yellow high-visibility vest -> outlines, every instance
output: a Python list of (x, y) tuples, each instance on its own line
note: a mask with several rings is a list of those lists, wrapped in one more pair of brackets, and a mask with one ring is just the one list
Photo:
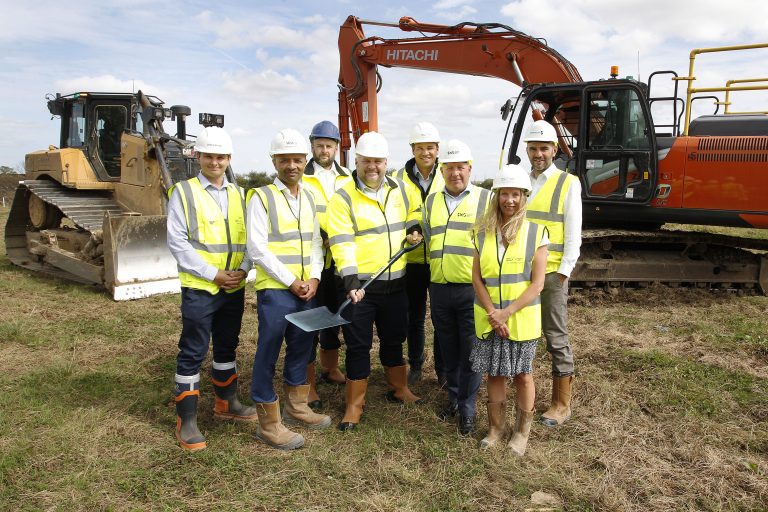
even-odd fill
[[(306, 280), (310, 278), (311, 268), (311, 245), (314, 232), (314, 226), (316, 211), (312, 194), (300, 188), (299, 193), (299, 216), (295, 215), (282, 191), (278, 189), (276, 185), (272, 184), (255, 189), (252, 200), (260, 200), (267, 214), (268, 221), (267, 232), (267, 249), (278, 258), (297, 279)], [(268, 289), (287, 289), (284, 284), (267, 274), (261, 267), (257, 265), (255, 286), (257, 290)]]
[[(406, 235), (406, 228), (419, 223), (418, 214), (411, 203), (401, 180), (387, 176), (382, 186), (386, 187), (384, 205), (368, 197), (358, 188), (356, 171), (351, 180), (334, 194), (329, 203), (327, 223), (331, 249), (336, 265), (336, 271), (342, 278), (356, 274), (361, 281), (367, 280), (389, 260), (401, 247)], [(405, 258), (400, 258), (378, 279), (382, 281), (393, 280), (405, 276)]]
[[(314, 199), (320, 230), (327, 234), (327, 206), (333, 194), (327, 197), (320, 179), (315, 175), (312, 161), (306, 167), (303, 175), (302, 182), (307, 190), (312, 193)], [(334, 190), (337, 190), (345, 185), (351, 179), (349, 170), (339, 165), (334, 163), (339, 174), (335, 177), (334, 184)], [(324, 268), (329, 268), (333, 260), (331, 252), (324, 247)]]
[[(516, 300), (531, 283), (533, 259), (536, 251), (540, 244), (544, 233), (544, 228), (528, 221), (524, 221), (514, 242), (507, 247), (503, 254), (499, 255), (497, 237), (489, 233), (478, 234), (473, 238), (479, 255), (480, 271), (495, 309), (503, 309)], [(537, 297), (533, 302), (509, 317), (507, 324), (510, 334), (509, 339), (515, 341), (526, 341), (539, 338), (542, 334), (540, 297)], [(488, 320), (487, 313), (476, 299), (474, 306), (475, 330), (477, 338), (486, 339), (493, 331)]]
[(528, 204), (527, 219), (538, 224), (545, 226), (548, 230), (550, 243), (546, 272), (548, 273), (557, 271), (562, 260), (564, 248), (564, 208), (565, 198), (570, 187), (577, 178), (574, 176), (559, 170), (555, 170), (535, 196)]
[[(227, 186), (228, 206), (226, 220), (218, 204), (203, 187), (198, 178), (196, 177), (175, 184), (169, 191), (169, 195), (178, 187), (185, 215), (189, 242), (205, 262), (221, 270), (237, 270), (241, 265), (246, 249), (245, 200), (243, 189), (233, 183)], [(183, 271), (179, 268), (180, 286), (207, 291), (213, 295), (222, 290), (213, 282)], [(244, 280), (242, 285), (236, 289), (225, 290), (231, 293), (244, 287)]]
[(454, 211), (449, 214), (443, 191), (430, 194), (424, 204), (425, 232), (429, 231), (429, 259), (431, 282), (438, 283), (460, 283), (471, 284), (473, 259), (475, 253), (472, 238), (472, 230), (476, 220), (484, 214), (490, 199), (490, 191), (479, 187), (472, 187), (468, 195), (464, 197)]
[[(435, 164), (435, 174), (431, 183), (427, 191), (423, 193), (420, 186), (413, 182), (407, 171), (407, 167), (412, 161), (415, 174), (420, 172), (416, 167), (415, 159), (406, 163), (406, 166), (394, 173), (394, 177), (402, 181), (405, 185), (410, 201), (416, 204), (418, 214), (421, 216), (421, 211), (424, 201), (428, 195), (434, 192), (442, 191), (445, 185), (443, 176), (437, 158)], [(424, 264), (429, 262), (428, 248), (425, 243), (423, 246), (412, 251), (406, 254), (407, 263), (411, 263)]]

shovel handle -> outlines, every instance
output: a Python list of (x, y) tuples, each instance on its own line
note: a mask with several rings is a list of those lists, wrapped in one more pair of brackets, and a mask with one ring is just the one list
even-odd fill
[[(363, 290), (392, 266), (402, 255), (415, 249), (424, 243), (423, 237), (418, 243), (411, 245), (407, 243), (407, 239), (403, 240), (401, 249), (390, 259), (386, 265), (381, 268), (368, 279), (359, 289)], [(339, 307), (336, 314), (340, 315), (343, 309), (347, 307), (351, 303), (351, 299), (347, 298)]]

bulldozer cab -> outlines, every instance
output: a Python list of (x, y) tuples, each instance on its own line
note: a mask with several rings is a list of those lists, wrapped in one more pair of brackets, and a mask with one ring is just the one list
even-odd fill
[[(509, 163), (519, 163), (525, 152), (525, 144), (521, 136), (531, 119), (544, 119), (554, 125), (558, 136), (558, 149), (554, 162), (557, 167), (577, 176), (581, 182), (583, 199), (590, 202), (632, 204), (646, 204), (652, 199), (657, 179), (657, 157), (652, 120), (641, 84), (630, 80), (612, 80), (551, 86), (533, 86), (528, 90), (517, 120), (508, 157)], [(521, 115), (530, 111), (533, 116)]]
[(119, 181), (121, 169), (120, 158), (122, 133), (127, 130), (141, 132), (143, 128), (140, 115), (136, 115), (135, 96), (131, 94), (89, 93), (79, 93), (69, 96), (61, 96), (49, 101), (49, 109), (53, 115), (61, 115), (61, 127), (60, 148), (75, 148), (83, 150), (99, 180), (104, 181)]

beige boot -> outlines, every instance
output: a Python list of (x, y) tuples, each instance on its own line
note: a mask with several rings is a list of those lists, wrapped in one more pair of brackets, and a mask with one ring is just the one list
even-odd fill
[(315, 363), (314, 362), (307, 364), (307, 383), (309, 386), (309, 391), (307, 400), (308, 402), (308, 406), (313, 409), (318, 409), (322, 407), (322, 402), (317, 392), (316, 381)]
[(346, 383), (346, 378), (339, 368), (339, 349), (334, 349), (326, 350), (321, 348), (320, 351), (321, 378), (326, 382), (340, 385)]
[(330, 416), (315, 413), (308, 405), (308, 396), (310, 388), (309, 384), (298, 386), (290, 386), (286, 384), (284, 388), (286, 399), (283, 412), (283, 421), (288, 425), (297, 425), (316, 430), (327, 428), (331, 424), (331, 420)]
[(552, 402), (550, 408), (542, 414), (541, 423), (548, 427), (558, 426), (571, 418), (571, 409), (570, 405), (571, 401), (573, 375), (564, 377), (553, 377), (552, 386)]
[(406, 365), (394, 367), (385, 367), (386, 380), (391, 389), (386, 395), (386, 399), (391, 402), (398, 403), (413, 403), (418, 404), (423, 403), (421, 399), (412, 393), (408, 387), (407, 380)]
[(345, 406), (346, 408), (344, 416), (336, 428), (342, 431), (349, 431), (354, 430), (360, 421), (365, 403), (365, 395), (367, 390), (368, 378), (356, 380), (347, 379), (345, 386)]
[(304, 436), (289, 430), (282, 424), (280, 417), (279, 400), (269, 403), (260, 403), (256, 404), (259, 423), (255, 436), (261, 441), (275, 448), (283, 450), (291, 450), (299, 448), (304, 445)]
[(506, 402), (488, 402), (487, 406), (489, 429), (488, 434), (479, 442), (479, 449), (487, 449), (494, 448), (503, 443), (508, 433), (506, 418)]
[(523, 456), (526, 450), (529, 435), (535, 409), (528, 411), (524, 411), (518, 407), (516, 407), (515, 423), (511, 438), (507, 446), (516, 456)]

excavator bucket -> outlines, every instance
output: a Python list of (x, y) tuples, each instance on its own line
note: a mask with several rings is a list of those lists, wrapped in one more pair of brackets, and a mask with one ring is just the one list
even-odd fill
[(105, 270), (104, 278), (106, 287), (110, 289), (116, 301), (137, 299), (159, 294), (180, 293), (180, 287), (176, 262), (167, 248), (166, 215), (107, 215), (103, 227), (103, 243)]

